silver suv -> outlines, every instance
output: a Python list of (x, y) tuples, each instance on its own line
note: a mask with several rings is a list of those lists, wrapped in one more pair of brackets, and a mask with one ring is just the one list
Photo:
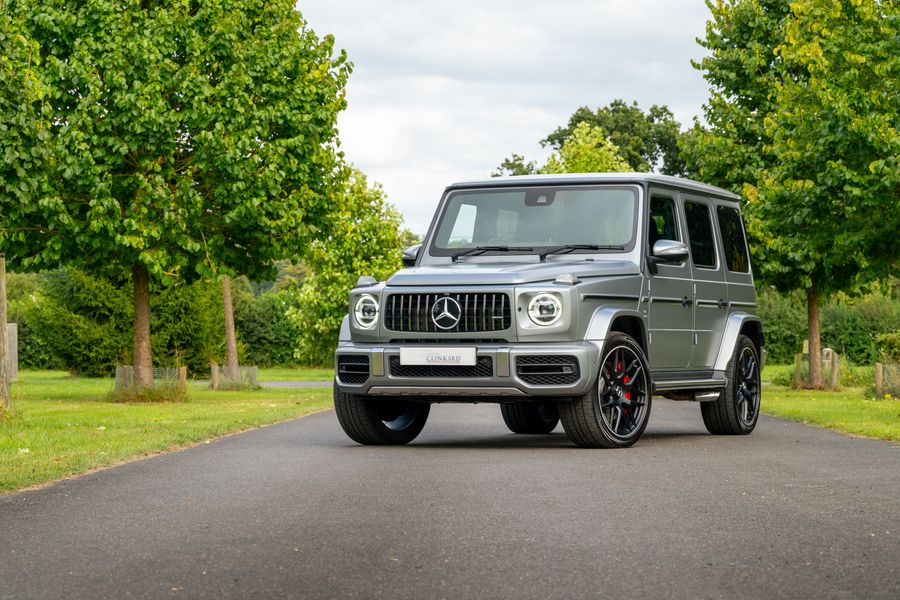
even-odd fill
[(353, 290), (336, 352), (334, 397), (338, 420), (349, 437), (362, 444), (404, 444), (420, 434), (434, 402), (497, 402), (510, 431), (523, 434), (550, 433), (560, 421), (572, 442), (583, 447), (625, 447), (634, 444), (647, 426), (653, 395), (701, 402), (703, 421), (712, 434), (750, 434), (759, 415), (761, 359), (764, 337), (737, 196), (725, 190), (679, 178), (647, 174), (588, 174), (580, 175), (511, 177), (459, 183), (447, 187), (423, 244), (404, 252), (404, 268), (382, 283), (362, 276)]

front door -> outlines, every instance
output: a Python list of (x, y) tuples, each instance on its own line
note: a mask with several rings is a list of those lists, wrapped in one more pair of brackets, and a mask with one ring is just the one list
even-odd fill
[[(679, 264), (657, 263), (656, 272), (649, 275), (649, 331), (650, 335), (649, 364), (654, 371), (687, 367), (691, 359), (693, 326), (692, 300), (693, 296), (691, 269), (687, 262)], [(659, 239), (684, 240), (677, 216), (677, 204), (673, 193), (653, 189), (651, 193), (647, 246), (648, 255), (652, 253), (652, 245)]]

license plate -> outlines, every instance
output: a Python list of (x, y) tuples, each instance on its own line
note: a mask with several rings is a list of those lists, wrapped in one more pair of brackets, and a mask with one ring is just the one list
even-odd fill
[(435, 347), (425, 348), (409, 348), (405, 347), (400, 349), (400, 365), (449, 365), (472, 366), (476, 365), (476, 348), (439, 348)]

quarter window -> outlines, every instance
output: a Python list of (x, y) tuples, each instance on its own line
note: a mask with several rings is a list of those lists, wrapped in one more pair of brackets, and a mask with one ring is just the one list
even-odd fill
[(723, 243), (726, 265), (730, 271), (744, 273), (749, 272), (749, 259), (740, 214), (736, 209), (725, 206), (717, 206), (717, 213), (720, 231)]
[(706, 205), (694, 202), (685, 202), (685, 214), (690, 244), (690, 251), (695, 266), (709, 268), (716, 268), (716, 262), (715, 245), (709, 209)]

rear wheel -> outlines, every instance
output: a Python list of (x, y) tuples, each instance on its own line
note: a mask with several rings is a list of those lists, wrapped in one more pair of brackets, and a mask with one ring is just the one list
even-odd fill
[(548, 402), (533, 404), (524, 403), (506, 404), (501, 404), (501, 412), (505, 423), (512, 433), (523, 434), (544, 434), (552, 432), (559, 422), (559, 415), (555, 404)]
[(389, 398), (374, 398), (361, 395), (353, 395), (340, 391), (335, 382), (334, 387), (334, 402), (338, 420), (345, 433), (357, 443), (369, 445), (392, 445), (405, 444), (416, 438), (423, 429), (430, 411), (430, 405), (426, 403), (414, 402)]
[(754, 430), (759, 414), (761, 385), (758, 355), (756, 347), (749, 337), (740, 335), (732, 357), (726, 368), (726, 387), (715, 402), (701, 402), (701, 412), (705, 426), (710, 433), (721, 435), (746, 435)]
[(563, 426), (570, 439), (578, 446), (596, 448), (618, 448), (632, 446), (645, 430), (650, 414), (652, 397), (647, 363), (641, 348), (630, 336), (615, 332), (607, 340), (602, 353), (601, 364), (596, 385), (586, 394), (570, 402), (561, 402), (558, 407)]

